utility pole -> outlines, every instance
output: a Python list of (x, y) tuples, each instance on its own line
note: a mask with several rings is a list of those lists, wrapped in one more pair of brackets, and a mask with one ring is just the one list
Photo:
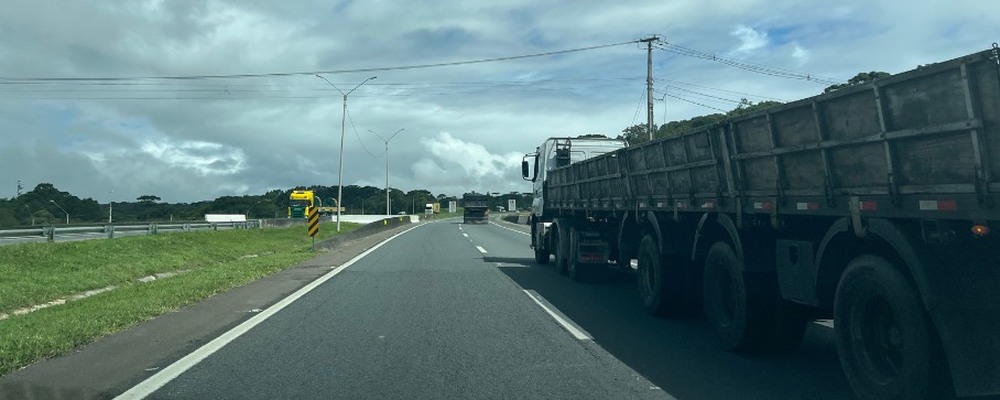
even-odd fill
[(653, 117), (653, 110), (654, 106), (653, 101), (653, 86), (652, 63), (652, 43), (660, 40), (656, 35), (638, 41), (641, 42), (646, 43), (647, 47), (647, 131), (649, 140), (653, 140)]

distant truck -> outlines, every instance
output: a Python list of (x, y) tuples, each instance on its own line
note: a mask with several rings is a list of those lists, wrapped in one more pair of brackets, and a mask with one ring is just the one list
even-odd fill
[(477, 223), (488, 224), (489, 214), (490, 196), (487, 194), (480, 194), (473, 192), (471, 193), (463, 194), (463, 222), (467, 224)]
[(438, 203), (426, 203), (425, 206), (425, 215), (439, 214), (440, 212), (440, 204)]
[(313, 190), (293, 190), (290, 194), (289, 198), (288, 217), (291, 218), (304, 218), (307, 216), (314, 206), (315, 198)]
[(996, 49), (925, 66), (863, 85), (856, 85), (635, 146), (613, 139), (549, 138), (522, 162), (522, 175), (534, 183), (534, 198), (529, 218), (536, 262), (546, 264), (554, 254), (556, 269), (577, 279), (598, 279), (610, 265), (626, 271), (635, 259), (638, 291), (647, 313), (679, 317), (703, 312), (724, 348), (733, 351), (793, 351), (801, 341), (809, 318), (833, 318), (835, 342), (847, 380), (859, 398), (908, 399), (1000, 394), (1000, 235), (990, 232), (1000, 227), (1000, 59)]
[[(338, 212), (338, 207), (336, 207), (337, 201), (334, 197), (330, 199), (330, 206), (324, 206), (321, 197), (317, 196), (316, 195), (315, 199), (319, 204), (317, 208), (320, 215), (334, 215)], [(340, 210), (342, 214), (345, 209), (341, 206)]]

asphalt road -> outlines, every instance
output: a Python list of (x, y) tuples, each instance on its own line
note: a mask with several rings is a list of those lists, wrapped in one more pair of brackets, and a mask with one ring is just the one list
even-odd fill
[(449, 220), (422, 225), (384, 244), (205, 358), (153, 392), (151, 398), (576, 398), (785, 399), (844, 399), (853, 397), (838, 365), (830, 327), (812, 325), (800, 351), (793, 356), (753, 357), (720, 351), (707, 325), (701, 319), (675, 320), (653, 318), (642, 313), (632, 274), (622, 273), (605, 283), (579, 284), (559, 275), (551, 266), (535, 265), (522, 228), (505, 225), (464, 225)]
[(151, 398), (348, 398), (353, 399), (376, 398), (545, 398), (670, 398), (662, 391), (590, 340), (576, 338), (560, 325), (492, 261), (479, 248), (489, 245), (509, 258), (525, 253), (521, 236), (488, 225), (466, 226), (450, 221), (422, 225), (385, 244), (181, 374), (152, 394)]

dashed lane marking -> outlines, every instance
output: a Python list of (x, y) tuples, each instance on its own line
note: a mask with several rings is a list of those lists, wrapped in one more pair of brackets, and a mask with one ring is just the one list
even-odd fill
[(825, 319), (822, 319), (813, 321), (816, 324), (829, 328), (833, 329), (834, 327), (834, 322), (833, 320)]
[(478, 246), (475, 246), (481, 253), (486, 254), (487, 252), (487, 250), (482, 247), (477, 245)]
[(511, 228), (492, 222), (490, 222), (491, 225), (507, 230), (523, 235), (528, 236), (530, 236), (530, 233), (526, 232), (516, 229)]

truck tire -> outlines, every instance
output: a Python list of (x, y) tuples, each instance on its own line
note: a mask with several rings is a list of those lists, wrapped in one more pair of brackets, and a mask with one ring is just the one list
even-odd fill
[(725, 350), (738, 351), (748, 350), (752, 343), (753, 339), (748, 328), (748, 310), (746, 286), (741, 266), (737, 257), (728, 243), (718, 242), (712, 245), (707, 256), (703, 276), (703, 300), (705, 316), (714, 329), (720, 344)]
[(549, 263), (550, 259), (550, 254), (548, 251), (541, 248), (541, 245), (536, 245), (534, 249), (534, 253), (535, 261), (539, 264), (545, 265)]
[(568, 274), (568, 262), (569, 258), (568, 247), (569, 241), (566, 226), (566, 224), (552, 224), (555, 230), (552, 234), (555, 241), (556, 242), (553, 248), (555, 255), (556, 268), (559, 274), (564, 275)]
[(680, 316), (689, 314), (691, 308), (684, 299), (683, 283), (677, 271), (677, 267), (661, 256), (656, 238), (651, 235), (645, 235), (641, 241), (637, 255), (638, 261), (637, 281), (638, 291), (648, 314), (656, 316)]
[(596, 282), (602, 280), (602, 273), (607, 270), (606, 264), (597, 264), (581, 263), (578, 261), (579, 257), (579, 231), (575, 228), (571, 227), (569, 233), (569, 248), (568, 255), (567, 272), (570, 278), (579, 282)]
[(704, 311), (707, 319), (715, 330), (721, 346), (727, 350), (739, 352), (790, 353), (797, 349), (804, 335), (808, 320), (804, 309), (780, 298), (776, 275), (765, 273), (747, 273), (731, 246), (724, 242), (717, 242), (710, 248), (705, 264), (703, 287)]
[(875, 399), (931, 399), (953, 397), (949, 377), (940, 344), (918, 294), (904, 274), (883, 258), (870, 255), (862, 255), (851, 261), (841, 277), (836, 293), (834, 309), (836, 343), (843, 370), (853, 390), (860, 398)]
[(550, 259), (550, 250), (543, 245), (544, 240), (537, 232), (539, 224), (536, 223), (536, 222), (533, 216), (529, 221), (531, 232), (532, 245), (534, 252), (535, 261), (540, 265), (548, 264)]

